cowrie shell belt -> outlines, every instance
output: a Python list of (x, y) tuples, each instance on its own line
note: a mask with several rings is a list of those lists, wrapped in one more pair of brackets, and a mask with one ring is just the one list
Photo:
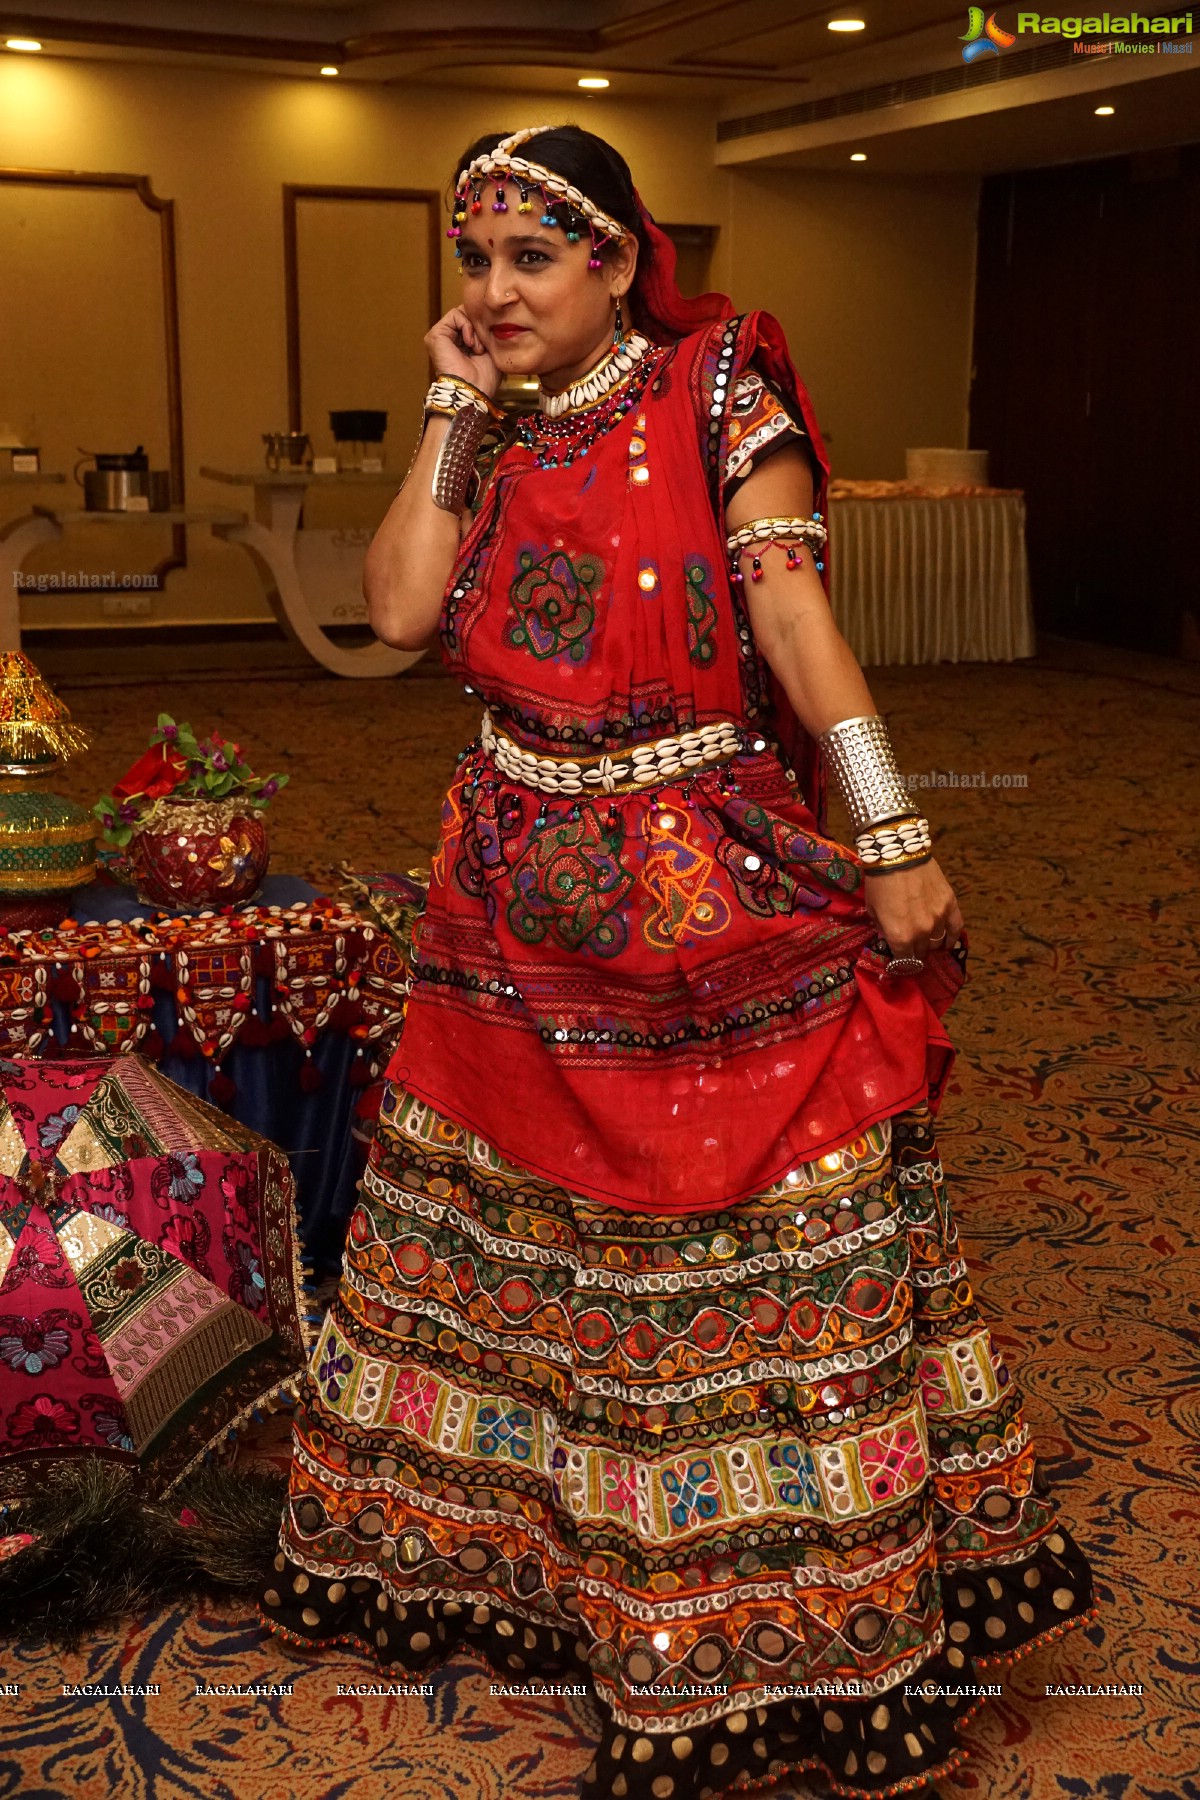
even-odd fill
[(480, 733), (481, 745), (508, 779), (542, 792), (567, 796), (595, 793), (609, 794), (649, 788), (701, 768), (716, 766), (741, 753), (766, 751), (766, 737), (726, 720), (707, 724), (680, 733), (632, 745), (629, 750), (590, 757), (555, 757), (527, 750), (496, 730), (489, 711), (485, 710)]

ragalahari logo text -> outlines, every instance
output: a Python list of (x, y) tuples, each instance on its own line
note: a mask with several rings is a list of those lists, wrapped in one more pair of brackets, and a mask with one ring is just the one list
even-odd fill
[(998, 25), (994, 13), (985, 14), (984, 8), (971, 5), (968, 9), (968, 29), (960, 40), (964, 45), (962, 53), (964, 62), (971, 63), (984, 54), (999, 54), (1000, 49), (1011, 47), (1016, 37)]
[(1015, 35), (998, 25), (995, 12), (986, 13), (981, 5), (968, 7), (968, 29), (961, 38), (963, 60), (969, 64), (986, 55), (997, 55), (1028, 34), (1037, 39), (1049, 37), (1072, 40), (1075, 52), (1120, 55), (1164, 53), (1179, 55), (1193, 55), (1194, 14), (1190, 11), (1177, 15), (1131, 13), (1063, 16), (1017, 11)]

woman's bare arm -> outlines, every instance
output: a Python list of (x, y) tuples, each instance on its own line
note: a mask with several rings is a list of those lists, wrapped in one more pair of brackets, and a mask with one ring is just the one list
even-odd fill
[[(805, 546), (800, 569), (788, 570), (782, 552), (764, 556), (760, 581), (746, 580), (744, 586), (752, 630), (762, 653), (782, 683), (798, 717), (813, 737), (846, 718), (878, 711), (859, 664), (835, 624), (811, 551)], [(811, 471), (804, 453), (794, 446), (780, 448), (734, 488), (725, 511), (729, 532), (752, 519), (773, 516), (811, 517), (814, 503)]]
[(462, 528), (460, 517), (436, 506), (432, 497), (433, 469), (451, 421), (436, 415), (427, 422), (413, 466), (367, 550), (362, 579), (371, 629), (386, 643), (402, 650), (424, 649), (436, 633), (444, 592), (458, 551)]
[[(427, 421), (413, 465), (370, 545), (364, 564), (362, 583), (372, 630), (386, 643), (403, 650), (422, 650), (436, 633), (445, 589), (455, 562), (464, 527), (464, 519), (435, 505), (432, 489), (437, 458), (451, 421), (436, 414)], [(435, 373), (459, 376), (492, 398), (499, 387), (500, 374), (461, 307), (453, 307), (435, 324), (424, 340)]]
[[(790, 571), (780, 550), (763, 555), (761, 580), (747, 580), (744, 588), (751, 627), (761, 652), (780, 681), (800, 721), (815, 738), (841, 720), (878, 712), (859, 664), (836, 625), (810, 550), (804, 549), (801, 568)], [(964, 925), (953, 892), (935, 860), (922, 865), (866, 876), (866, 902), (894, 954), (924, 956), (931, 938), (945, 930), (945, 947), (954, 945)], [(752, 519), (773, 516), (811, 516), (814, 502), (811, 470), (805, 455), (795, 446), (782, 447), (734, 488), (725, 512), (729, 532)]]

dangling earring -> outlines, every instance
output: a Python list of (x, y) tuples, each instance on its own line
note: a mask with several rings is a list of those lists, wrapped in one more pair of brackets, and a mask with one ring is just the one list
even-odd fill
[(613, 337), (613, 346), (618, 346), (623, 342), (624, 334), (624, 325), (621, 301), (621, 297), (617, 296), (615, 302), (615, 311)]

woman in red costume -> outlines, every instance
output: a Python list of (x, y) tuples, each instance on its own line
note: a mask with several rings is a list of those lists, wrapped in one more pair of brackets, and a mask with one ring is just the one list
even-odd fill
[[(940, 1021), (964, 978), (963, 922), (857, 663), (833, 623), (825, 593), (826, 458), (812, 406), (773, 318), (678, 294), (672, 253), (611, 146), (574, 126), (483, 138), (462, 158), (452, 211), (463, 295), (426, 338), (436, 372), (415, 462), (368, 555), (366, 586), (376, 632), (408, 649), (433, 639), (484, 710), (446, 800), (404, 1030), (350, 1232), (343, 1277), (314, 1356), (299, 1420), (288, 1511), (263, 1618), (298, 1643), (348, 1642), (407, 1672), (474, 1645), (512, 1680), (591, 1678), (606, 1722), (582, 1795), (694, 1800), (812, 1770), (843, 1796), (915, 1794), (968, 1755), (959, 1733), (993, 1670), (1094, 1615), (1090, 1572), (1040, 1479), (1018, 1391), (972, 1298), (932, 1123), (954, 1053)], [(504, 419), (493, 400), (505, 372), (540, 380), (540, 412), (517, 421), (467, 511), (480, 440)], [(853, 848), (827, 833), (825, 767), (849, 808)]]

